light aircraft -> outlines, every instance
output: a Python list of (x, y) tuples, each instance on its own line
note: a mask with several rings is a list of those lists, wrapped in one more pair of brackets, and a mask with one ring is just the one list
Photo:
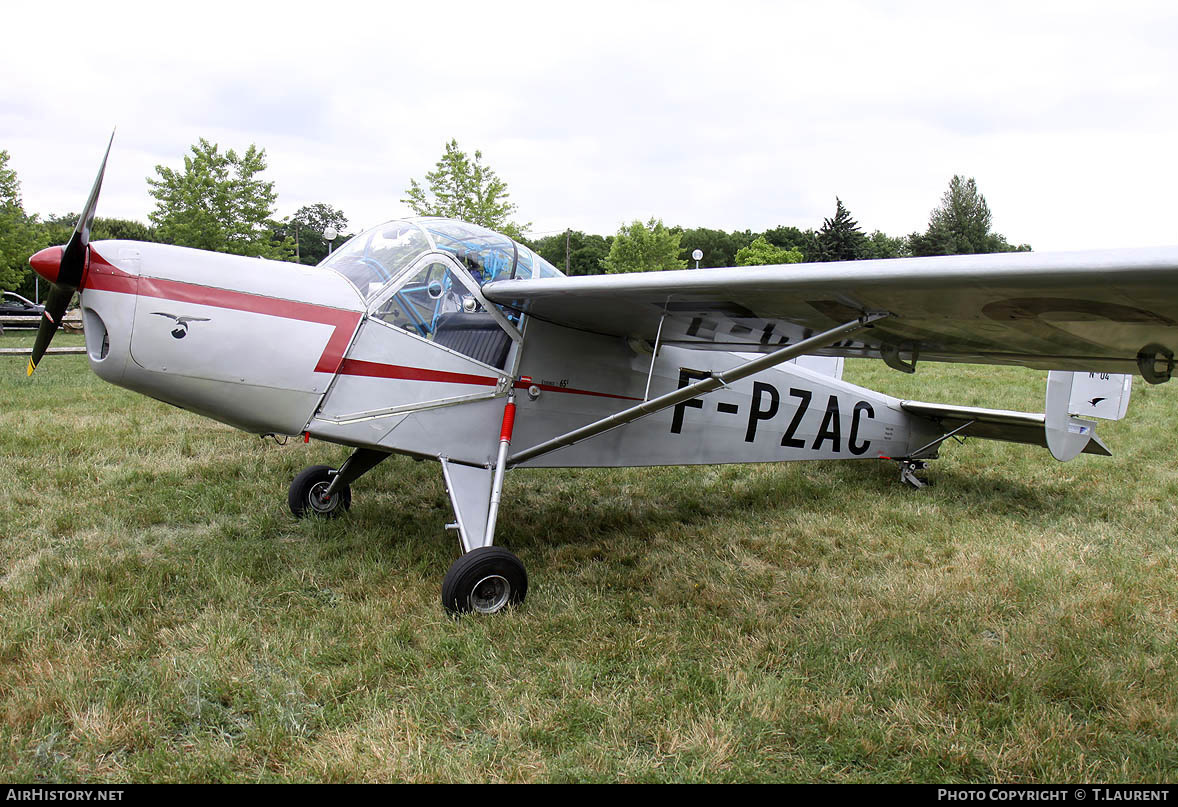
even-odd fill
[[(256, 434), (303, 435), (354, 448), (339, 469), (317, 464), (296, 475), (287, 494), (294, 516), (337, 517), (351, 506), (351, 484), (393, 453), (438, 461), (451, 503), (461, 553), (443, 579), (442, 603), (450, 612), (494, 612), (524, 600), (529, 580), (521, 560), (493, 543), (505, 472), (513, 468), (640, 466), (883, 458), (897, 462), (901, 480), (919, 487), (920, 472), (947, 439), (973, 437), (1046, 446), (1058, 460), (1108, 452), (1089, 417), (1121, 418), (1127, 409), (1132, 372), (1155, 384), (1170, 380), (1178, 337), (1178, 248), (1046, 254), (1024, 253), (567, 277), (523, 245), (482, 227), (436, 217), (391, 221), (355, 236), (316, 268), (157, 244), (115, 240), (90, 243), (90, 233), (107, 157), (69, 242), (32, 255), (31, 266), (53, 286), (27, 370), (32, 375), (75, 292), (79, 293), (89, 365), (100, 378)], [(914, 372), (918, 360), (1016, 365), (1049, 370), (1043, 414), (901, 400), (841, 381), (842, 358), (875, 357), (900, 372)]]

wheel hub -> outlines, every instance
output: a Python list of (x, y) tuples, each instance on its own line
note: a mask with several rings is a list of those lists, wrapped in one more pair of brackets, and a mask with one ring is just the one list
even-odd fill
[(312, 509), (319, 513), (329, 513), (336, 509), (339, 500), (339, 496), (338, 492), (329, 496), (325, 495), (329, 486), (329, 482), (323, 481), (312, 486), (308, 496), (308, 502)]
[(511, 591), (511, 584), (506, 578), (498, 574), (491, 574), (478, 581), (472, 589), (470, 597), (470, 609), (479, 613), (494, 613), (502, 609), (510, 599)]

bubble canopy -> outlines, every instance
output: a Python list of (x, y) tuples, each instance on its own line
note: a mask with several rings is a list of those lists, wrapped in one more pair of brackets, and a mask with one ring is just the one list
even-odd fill
[(528, 248), (487, 228), (455, 220), (436, 218), (415, 218), (390, 221), (355, 236), (320, 263), (320, 267), (330, 269), (344, 275), (368, 301), (421, 256), (430, 252), (445, 252), (453, 256), (468, 270), (479, 285), (495, 280), (564, 276), (555, 267)]

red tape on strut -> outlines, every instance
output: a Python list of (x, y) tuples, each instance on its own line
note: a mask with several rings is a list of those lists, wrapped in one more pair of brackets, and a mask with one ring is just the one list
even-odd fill
[(500, 437), (500, 441), (510, 443), (514, 425), (516, 405), (512, 402), (508, 402), (505, 407)]

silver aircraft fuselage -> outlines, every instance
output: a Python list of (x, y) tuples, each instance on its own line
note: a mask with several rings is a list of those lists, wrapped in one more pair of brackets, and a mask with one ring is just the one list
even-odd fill
[[(653, 360), (650, 346), (524, 317), (499, 368), (381, 320), (347, 279), (334, 272), (289, 263), (217, 254), (151, 243), (94, 242), (81, 302), (90, 367), (105, 380), (254, 433), (303, 434), (338, 443), (482, 466), (494, 463), (506, 394), (515, 389), (518, 409), (513, 445), (523, 449), (746, 361), (741, 354), (663, 346)], [(903, 457), (936, 436), (934, 425), (905, 411), (897, 399), (841, 381), (828, 371), (790, 362), (592, 438), (519, 464), (523, 467), (665, 465)]]

